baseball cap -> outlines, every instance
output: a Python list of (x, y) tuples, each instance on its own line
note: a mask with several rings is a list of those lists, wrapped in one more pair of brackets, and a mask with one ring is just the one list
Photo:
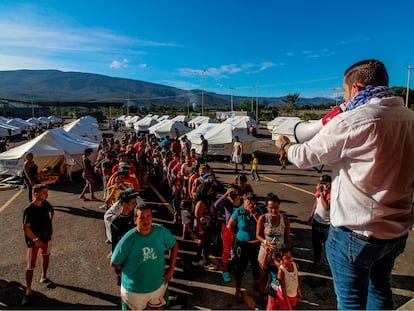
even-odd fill
[(128, 168), (129, 167), (129, 163), (127, 162), (120, 162), (119, 165), (120, 168)]
[(210, 173), (206, 173), (202, 175), (203, 180), (204, 179), (209, 179), (207, 178), (214, 176)]
[(320, 178), (320, 183), (324, 184), (326, 183), (330, 183), (331, 181), (331, 177), (328, 175), (322, 175)]
[(128, 189), (120, 193), (118, 198), (121, 202), (122, 203), (126, 203), (135, 198), (137, 200), (137, 204), (139, 207), (145, 205), (145, 203), (141, 197), (139, 197), (138, 192), (137, 192), (132, 188), (128, 188)]

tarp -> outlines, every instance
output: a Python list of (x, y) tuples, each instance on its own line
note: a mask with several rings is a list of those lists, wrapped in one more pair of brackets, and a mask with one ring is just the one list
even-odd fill
[(81, 118), (63, 126), (63, 129), (68, 132), (71, 133), (84, 137), (91, 139), (97, 142), (101, 141), (103, 134), (103, 132), (98, 128), (96, 123), (94, 123), (89, 119), (83, 119)]
[(294, 134), (294, 129), (296, 124), (301, 121), (301, 119), (296, 117), (283, 117), (283, 119), (279, 120), (279, 124), (271, 130), (272, 138), (272, 140), (277, 140), (280, 135), (283, 135), (289, 137), (290, 141), (295, 142), (296, 142), (296, 140)]
[(31, 152), (34, 154), (34, 160), (38, 167), (39, 172), (46, 167), (53, 167), (62, 161), (67, 164), (72, 166), (72, 171), (76, 171), (82, 169), (82, 156), (86, 148), (92, 148), (94, 151), (91, 156), (92, 163), (96, 159), (99, 143), (67, 132), (61, 128), (48, 130), (35, 138), (23, 144), (8, 150), (0, 154), (0, 173), (4, 174), (19, 175), (22, 173), (23, 165), (26, 155)]
[(200, 135), (202, 135), (208, 140), (208, 155), (217, 155), (230, 156), (233, 148), (235, 135), (239, 137), (239, 141), (243, 143), (243, 154), (250, 154), (256, 150), (256, 145), (257, 139), (253, 136), (248, 135), (244, 129), (237, 129), (233, 130), (231, 124), (222, 124), (207, 123), (201, 125), (197, 128), (186, 134), (188, 139), (192, 142), (192, 148), (194, 148), (199, 155), (201, 152), (201, 142)]
[[(191, 129), (180, 122), (175, 122), (172, 120), (164, 120), (148, 128), (150, 134), (154, 134), (157, 138), (161, 139), (166, 137), (167, 135), (171, 138), (178, 136), (181, 136), (190, 131), (191, 131)], [(177, 134), (178, 131), (178, 135)]]

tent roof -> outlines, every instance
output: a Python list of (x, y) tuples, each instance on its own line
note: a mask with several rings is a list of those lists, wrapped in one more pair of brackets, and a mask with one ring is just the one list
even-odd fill
[(231, 124), (226, 124), (222, 123), (218, 124), (212, 123), (206, 123), (199, 126), (199, 127), (186, 134), (188, 139), (193, 143), (197, 144), (201, 144), (200, 135), (203, 135), (207, 140), (209, 144), (222, 144), (231, 143), (236, 135), (241, 142), (246, 141), (258, 141), (255, 137), (249, 135), (243, 130), (233, 130)]

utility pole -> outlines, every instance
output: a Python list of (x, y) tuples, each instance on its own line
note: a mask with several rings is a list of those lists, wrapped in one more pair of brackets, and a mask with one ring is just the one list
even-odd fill
[(230, 89), (231, 95), (231, 112), (235, 111), (234, 110), (233, 99), (233, 94), (234, 88), (232, 87), (228, 88)]
[(256, 120), (257, 124), (259, 122), (258, 113), (259, 102), (258, 91), (259, 87), (258, 85), (258, 81), (256, 84)]
[(202, 108), (201, 113), (202, 117), (204, 114), (204, 78), (205, 70), (202, 70), (202, 93), (201, 104)]
[(410, 66), (412, 65), (408, 65), (407, 69), (408, 69), (407, 86), (406, 97), (405, 106), (408, 107), (409, 94), (410, 88), (410, 77), (411, 69), (412, 69), (414, 68)]

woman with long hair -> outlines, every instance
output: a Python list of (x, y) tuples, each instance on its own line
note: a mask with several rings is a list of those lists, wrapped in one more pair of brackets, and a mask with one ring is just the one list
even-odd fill
[(200, 238), (200, 242), (198, 247), (196, 260), (192, 264), (195, 266), (203, 266), (210, 270), (215, 270), (218, 268), (210, 261), (209, 256), (214, 224), (215, 213), (213, 204), (214, 200), (214, 191), (213, 186), (211, 182), (205, 182), (198, 187), (196, 196), (194, 200), (195, 204), (195, 217), (197, 224), (197, 230)]

